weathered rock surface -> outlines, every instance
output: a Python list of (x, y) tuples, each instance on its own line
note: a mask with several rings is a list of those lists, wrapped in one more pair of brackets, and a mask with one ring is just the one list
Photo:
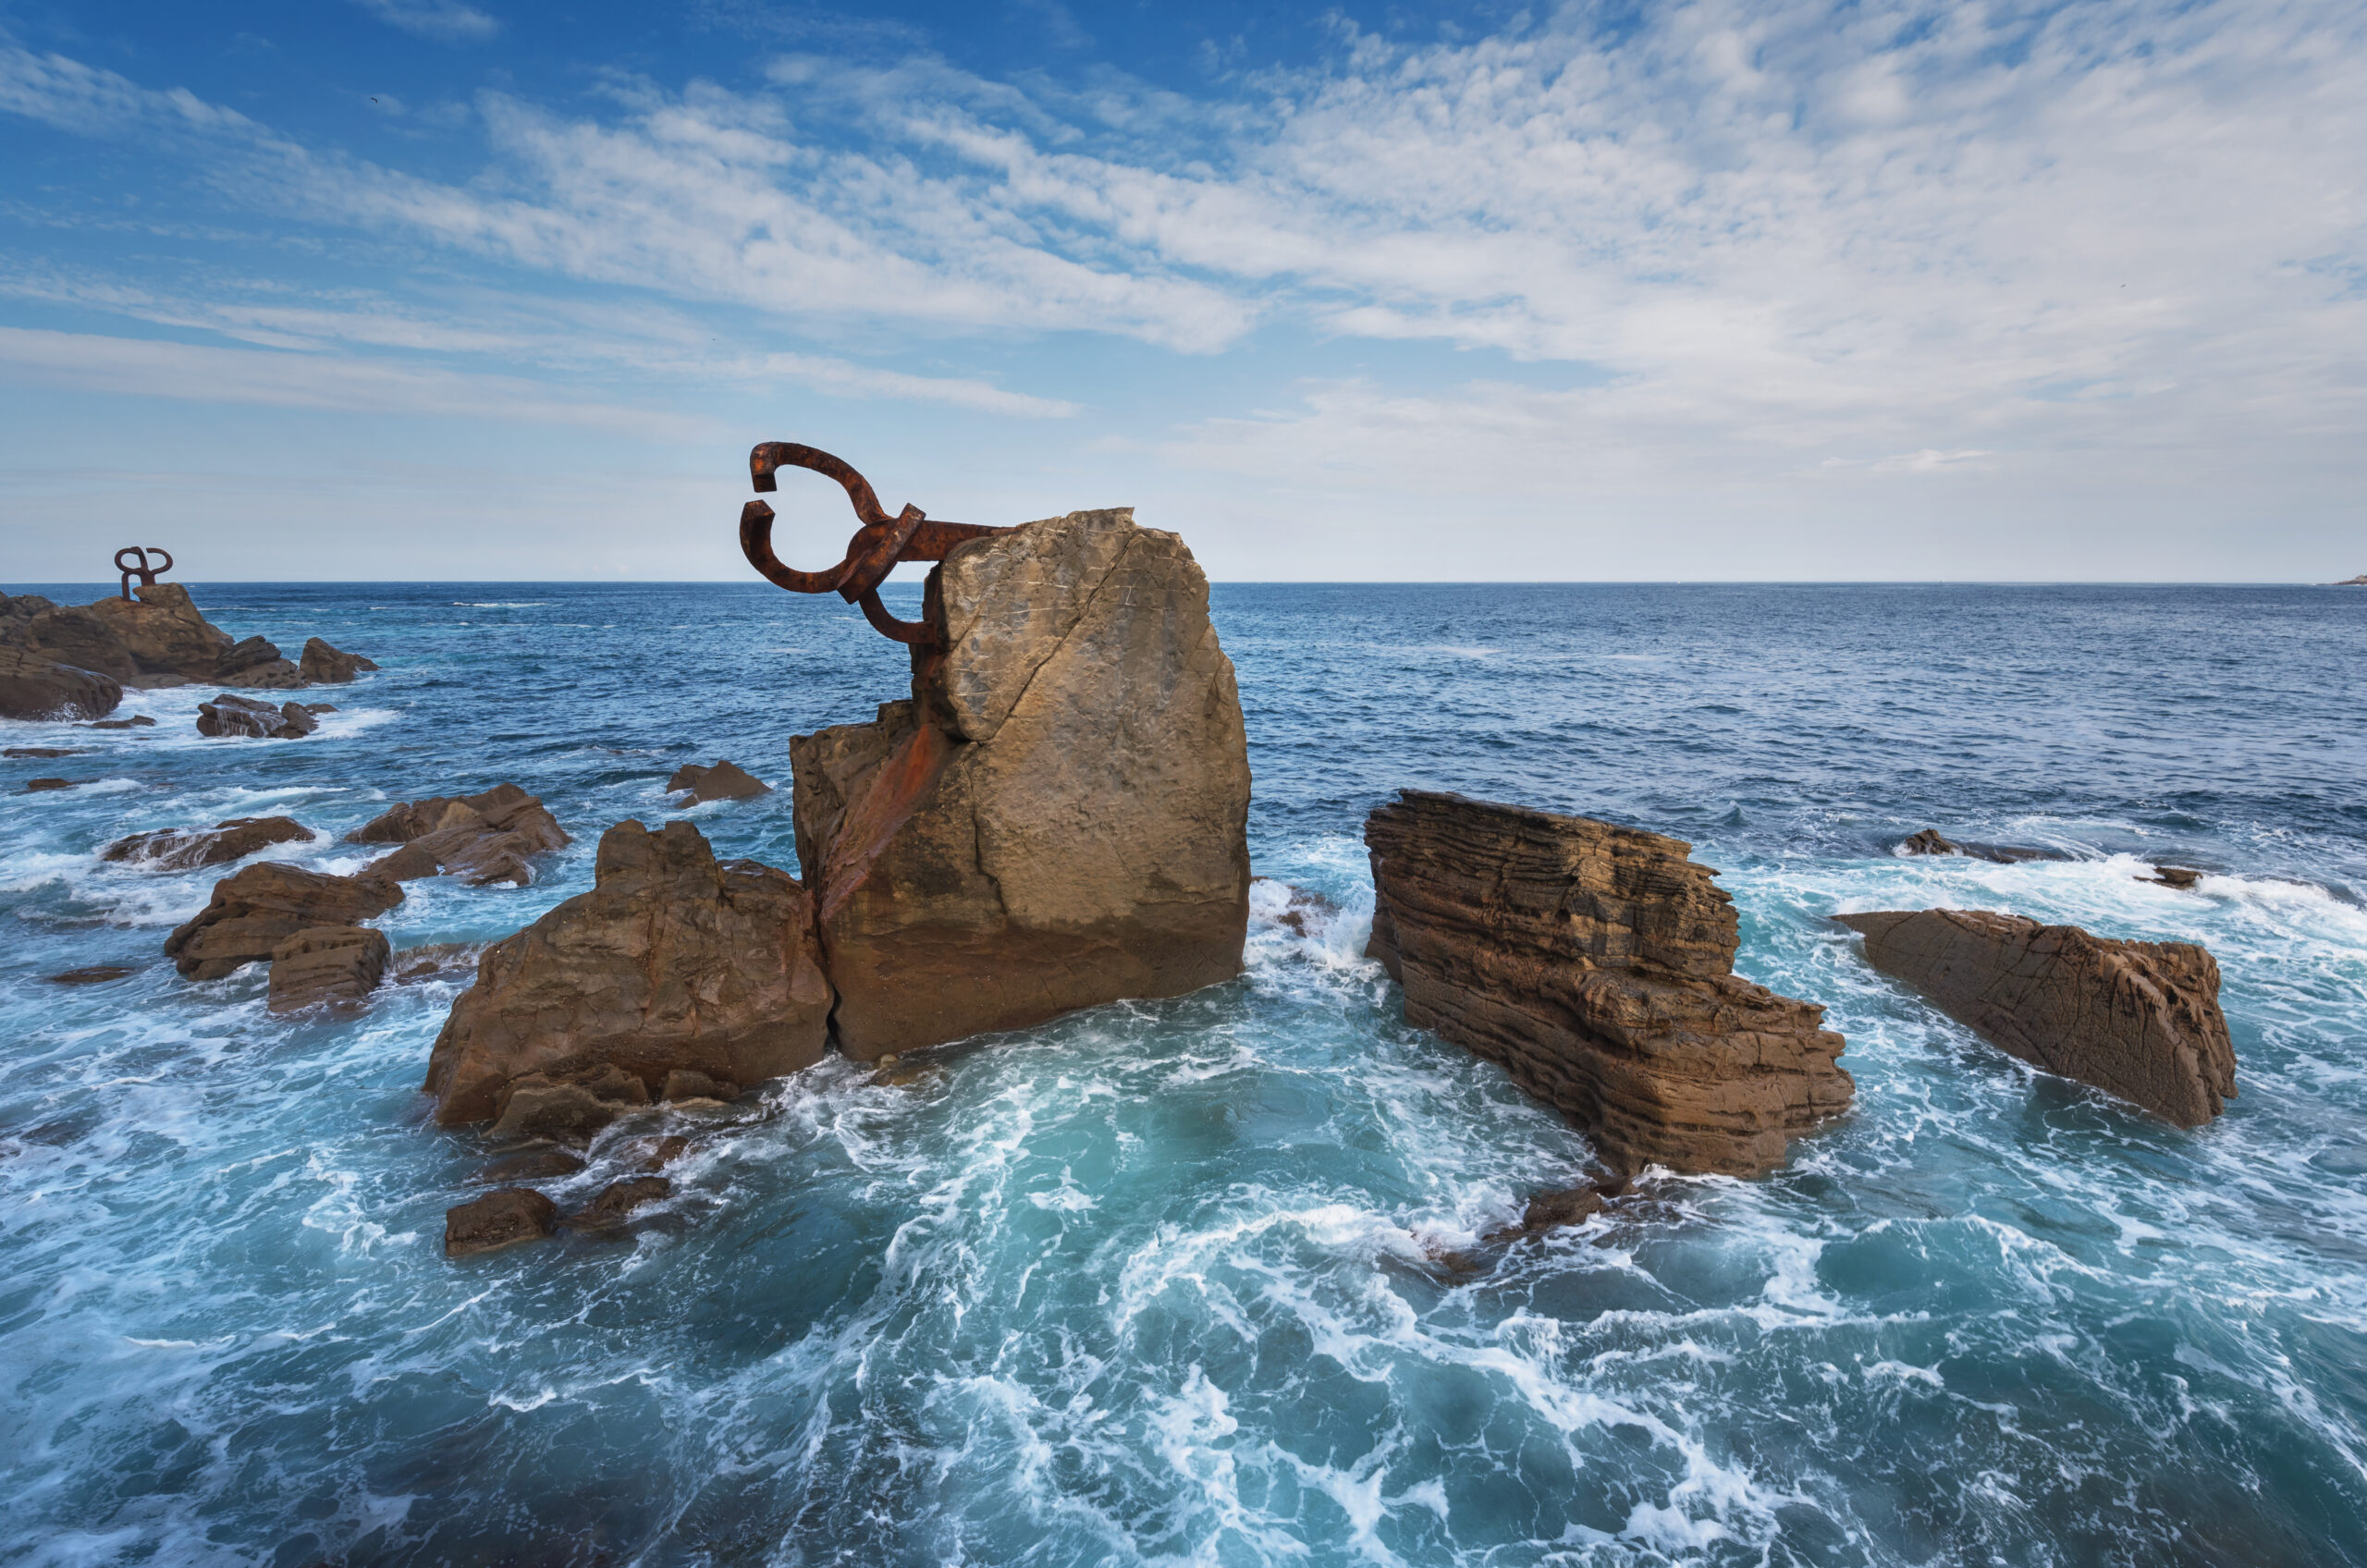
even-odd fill
[(622, 1179), (603, 1189), (585, 1207), (566, 1217), (562, 1222), (571, 1229), (598, 1231), (619, 1229), (634, 1210), (649, 1203), (664, 1199), (673, 1192), (670, 1181), (661, 1176), (648, 1175)]
[(82, 727), (99, 729), (115, 730), (154, 727), (156, 720), (152, 717), (141, 713), (123, 717), (87, 721)]
[(354, 925), (400, 903), (404, 894), (396, 883), (379, 878), (337, 876), (283, 863), (268, 862), (250, 866), (217, 883), (207, 908), (168, 936), (164, 949), (183, 976), (202, 980), (224, 977), (248, 962), (269, 960), (283, 941), (310, 927)]
[(434, 797), (400, 803), (346, 836), (350, 843), (398, 843), (403, 847), (369, 866), (372, 873), (405, 882), (445, 874), (462, 875), (472, 887), (505, 882), (525, 887), (534, 879), (531, 856), (560, 848), (572, 841), (539, 800), (514, 783), (504, 783), (480, 794), (461, 797)]
[(44, 977), (51, 983), (72, 986), (111, 983), (138, 973), (133, 967), (120, 965), (92, 965), (67, 971)]
[(137, 675), (176, 675), (190, 680), (213, 680), (223, 655), (236, 644), (233, 638), (207, 621), (192, 602), (186, 587), (178, 583), (159, 583), (134, 588), (135, 601), (126, 601), (117, 594), (94, 602), (87, 611), (102, 621)]
[(586, 1168), (586, 1159), (572, 1152), (554, 1145), (522, 1151), (489, 1162), (476, 1172), (474, 1179), (487, 1183), (503, 1184), (530, 1181), (557, 1179), (579, 1173)]
[(599, 844), (594, 889), (559, 905), (533, 925), (484, 951), (474, 986), (458, 998), (432, 1054), (426, 1086), (438, 1099), (438, 1120), (451, 1125), (510, 1116), (513, 1084), (533, 1075), (555, 1088), (574, 1084), (597, 1102), (602, 1072), (612, 1066), (632, 1081), (642, 1102), (677, 1069), (745, 1084), (800, 1070), (820, 1060), (833, 993), (823, 973), (807, 894), (788, 874), (745, 860), (718, 864), (696, 827), (679, 820), (654, 833), (629, 820), (609, 829)]
[(342, 652), (317, 636), (309, 639), (302, 649), (299, 668), (304, 680), (318, 683), (348, 683), (355, 680), (358, 673), (376, 670), (381, 667), (365, 656)]
[(2236, 1092), (2234, 1050), (2218, 1000), (2220, 972), (2201, 945), (2101, 939), (2074, 925), (2045, 925), (2026, 917), (1982, 912), (1939, 910), (1839, 914), (1837, 922), (1864, 935), (1868, 962), (1918, 989), (1943, 1011), (2014, 1057), (2127, 1099), (2183, 1127), (2200, 1126), (2217, 1116)]
[(264, 848), (283, 843), (313, 840), (318, 834), (286, 816), (228, 818), (210, 829), (169, 829), (135, 833), (107, 845), (101, 859), (114, 863), (132, 863), (159, 871), (187, 870), (239, 860)]
[(274, 1012), (291, 1011), (325, 1003), (360, 1003), (384, 981), (391, 948), (383, 931), (354, 925), (305, 927), (279, 943), (273, 949), (268, 988), (268, 1009)]
[(670, 778), (666, 787), (669, 793), (689, 792), (693, 805), (718, 800), (750, 799), (772, 792), (770, 787), (726, 759), (708, 766), (686, 764)]
[(96, 719), (113, 711), (121, 702), (123, 687), (118, 680), (108, 675), (65, 664), (27, 648), (0, 646), (0, 719)]
[(56, 777), (43, 777), (29, 780), (25, 787), (25, 793), (46, 792), (69, 790), (77, 787), (78, 781)]
[[(136, 587), (133, 601), (111, 594), (86, 606), (58, 606), (36, 595), (0, 599), (0, 645), (55, 666), (81, 669), (122, 685), (151, 687), (206, 681), (235, 686), (286, 689), (302, 686), (312, 680), (351, 680), (351, 670), (376, 666), (313, 640), (323, 651), (316, 677), (286, 659), (276, 646), (259, 635), (238, 641), (204, 619), (181, 583), (156, 583)], [(6, 681), (0, 679), (0, 713), (6, 713)], [(72, 716), (98, 717), (104, 710)], [(49, 717), (38, 714), (7, 714), (11, 717)]]
[(1925, 828), (1908, 837), (1899, 847), (1901, 853), (1911, 856), (1952, 856), (1982, 860), (1997, 864), (2014, 864), (2030, 861), (2058, 861), (2070, 858), (2059, 851), (2033, 848), (1951, 841), (1932, 828)]
[(553, 1234), (558, 1223), (557, 1207), (548, 1197), (529, 1188), (500, 1189), (448, 1209), (445, 1248), (448, 1256), (460, 1257), (491, 1251)]
[(276, 707), (261, 701), (223, 693), (200, 705), (196, 725), (199, 734), (210, 737), (238, 737), (295, 739), (313, 733), (318, 727), (318, 720), (303, 705), (291, 701)]
[(1780, 996), (1732, 974), (1739, 933), (1731, 900), (1682, 841), (1590, 819), (1408, 790), (1370, 815), (1366, 830), (1378, 897), (1369, 951), (1403, 984), (1406, 1019), (1507, 1068), (1520, 1086), (1557, 1106), (1593, 1134), (1607, 1163), (1626, 1173), (1658, 1162), (1681, 1171), (1750, 1174), (1781, 1164), (1789, 1140), (1848, 1109), (1855, 1084), (1836, 1062), (1845, 1041), (1821, 1026), (1822, 1008)]
[(877, 722), (824, 730), (791, 741), (796, 838), (839, 1004), (832, 1024), (841, 1050), (859, 1060), (1027, 1023), (1115, 998), (1176, 996), (1238, 974), (1247, 917), (1246, 813), (1251, 785), (1234, 673), (1208, 620), (1206, 579), (1177, 535), (1141, 528), (1122, 510), (1075, 513), (958, 546), (932, 573), (924, 613), (944, 628), (946, 648), (914, 655), (914, 700), (883, 705)]

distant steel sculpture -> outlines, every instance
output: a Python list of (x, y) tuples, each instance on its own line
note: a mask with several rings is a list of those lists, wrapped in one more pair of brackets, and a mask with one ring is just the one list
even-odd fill
[[(131, 580), (136, 574), (142, 587), (153, 586), (158, 576), (172, 569), (174, 562), (169, 552), (159, 546), (128, 546), (116, 551), (115, 563), (121, 574), (121, 597), (127, 601), (134, 600)], [(162, 560), (152, 565), (151, 552)]]
[(785, 566), (773, 552), (770, 536), (776, 513), (762, 499), (746, 503), (739, 523), (744, 557), (766, 578), (784, 589), (811, 594), (834, 591), (859, 607), (877, 631), (901, 643), (924, 647), (937, 646), (940, 636), (927, 612), (920, 622), (904, 622), (887, 612), (877, 590), (899, 562), (942, 560), (952, 547), (967, 541), (1016, 532), (1012, 528), (973, 525), (929, 520), (918, 508), (907, 504), (896, 517), (888, 516), (868, 482), (847, 463), (828, 452), (793, 443), (769, 442), (755, 446), (750, 456), (752, 486), (760, 493), (776, 491), (776, 472), (784, 465), (804, 468), (835, 481), (844, 488), (862, 525), (849, 541), (841, 562), (826, 570), (812, 573)]

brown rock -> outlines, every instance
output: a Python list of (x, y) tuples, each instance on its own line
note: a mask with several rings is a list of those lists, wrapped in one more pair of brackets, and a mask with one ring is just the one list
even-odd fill
[(741, 1091), (737, 1084), (696, 1071), (677, 1070), (667, 1073), (659, 1097), (665, 1101), (706, 1100), (728, 1102), (738, 1097)]
[(157, 721), (152, 717), (142, 714), (125, 717), (96, 720), (86, 722), (82, 727), (97, 729), (115, 730), (153, 727)]
[(1531, 1195), (1519, 1223), (1490, 1232), (1482, 1239), (1491, 1243), (1504, 1243), (1581, 1223), (1602, 1209), (1607, 1199), (1623, 1194), (1628, 1188), (1623, 1180), (1601, 1183), (1589, 1183), (1573, 1189), (1543, 1191)]
[(23, 647), (0, 646), (0, 719), (96, 719), (111, 712), (120, 704), (123, 689), (119, 680), (104, 674), (68, 665)]
[(1939, 909), (1846, 914), (1834, 918), (1865, 936), (1868, 962), (1915, 987), (1943, 1011), (2015, 1057), (2117, 1096), (2186, 1128), (2206, 1124), (2236, 1093), (2234, 1051), (2217, 998), (2220, 978), (2215, 962), (2200, 945), (2100, 939), (2073, 925), (2045, 925), (2023, 916)]
[(562, 1178), (578, 1173), (586, 1168), (586, 1159), (572, 1152), (555, 1146), (520, 1152), (490, 1162), (475, 1172), (474, 1180), (491, 1183), (505, 1183)]
[(136, 968), (118, 965), (94, 965), (71, 970), (45, 977), (50, 983), (76, 986), (108, 983), (127, 977), (139, 972)]
[(53, 661), (123, 681), (141, 673), (141, 667), (121, 641), (114, 628), (95, 606), (55, 606), (31, 618), (23, 645)]
[(445, 943), (425, 945), (395, 952), (391, 962), (397, 984), (412, 984), (432, 981), (466, 980), (472, 978), (486, 943)]
[(791, 741), (796, 837), (840, 1002), (832, 1024), (842, 1051), (859, 1060), (1037, 1021), (1114, 998), (1175, 996), (1237, 974), (1247, 917), (1246, 814), (1250, 782), (1235, 678), (1208, 618), (1206, 580), (1179, 537), (1141, 528), (1122, 510), (1076, 513), (959, 546), (931, 574), (925, 614), (945, 629), (945, 651), (914, 653), (914, 701), (883, 705), (877, 723), (832, 729)]
[(569, 1071), (530, 1073), (510, 1082), (498, 1092), (495, 1136), (585, 1139), (621, 1116), (648, 1106), (650, 1097), (641, 1079), (612, 1062), (600, 1062)]
[(200, 734), (210, 737), (300, 738), (317, 730), (319, 721), (300, 704), (291, 701), (276, 707), (260, 701), (222, 692), (210, 702), (201, 704), (195, 727)]
[(687, 1136), (675, 1134), (661, 1137), (656, 1140), (637, 1168), (641, 1171), (655, 1172), (674, 1162), (687, 1151), (689, 1141)]
[(54, 777), (43, 777), (29, 780), (25, 787), (25, 792), (47, 792), (69, 790), (77, 786), (78, 781)]
[(367, 657), (340, 651), (317, 636), (308, 640), (301, 653), (300, 668), (303, 680), (319, 683), (347, 683), (352, 681), (359, 672), (377, 670), (380, 667)]
[(771, 788), (730, 761), (719, 761), (711, 766), (686, 765), (674, 774), (666, 786), (668, 792), (689, 792), (692, 805), (717, 800), (737, 800), (754, 798), (772, 792)]
[(595, 866), (595, 886), (484, 953), (475, 986), (458, 998), (434, 1048), (426, 1083), (446, 1125), (503, 1116), (512, 1081), (615, 1064), (645, 1087), (684, 1068), (740, 1084), (812, 1066), (822, 1055), (833, 993), (823, 974), (806, 893), (785, 873), (747, 861), (718, 864), (694, 826), (679, 820), (654, 833), (629, 820), (602, 836)]
[(229, 818), (211, 829), (156, 830), (134, 834), (109, 844), (101, 855), (105, 862), (139, 863), (152, 869), (166, 871), (187, 870), (239, 860), (264, 848), (287, 842), (311, 841), (318, 835), (287, 816)]
[(338, 876), (286, 864), (266, 862), (251, 865), (217, 883), (207, 908), (168, 936), (164, 949), (183, 976), (202, 980), (220, 978), (249, 962), (270, 959), (281, 942), (310, 927), (355, 925), (399, 904), (404, 896), (399, 885), (381, 879)]
[(1934, 829), (1925, 828), (1912, 835), (1898, 847), (1906, 855), (1951, 856), (1978, 859), (1998, 864), (2015, 864), (2031, 861), (2058, 861), (2070, 858), (2060, 851), (2043, 849), (1950, 841)]
[(299, 668), (283, 656), (276, 645), (259, 636), (252, 636), (236, 643), (219, 655), (209, 678), (215, 682), (241, 687), (288, 689), (300, 687), (306, 683)]
[(2190, 889), (2196, 887), (2201, 874), (2199, 870), (2170, 865), (2154, 865), (2154, 877), (2141, 879), (2181, 889)]
[(1341, 912), (1338, 904), (1321, 893), (1271, 878), (1257, 877), (1252, 882), (1253, 910), (1298, 937), (1321, 936), (1333, 926)]
[(10, 758), (51, 759), (72, 755), (86, 754), (84, 749), (55, 747), (18, 747), (0, 751), (0, 756)]
[(504, 783), (480, 794), (463, 797), (435, 797), (399, 804), (346, 836), (349, 842), (401, 844), (403, 848), (373, 864), (370, 872), (404, 882), (446, 874), (462, 875), (472, 887), (505, 882), (525, 887), (534, 879), (530, 856), (566, 846), (571, 840), (539, 800), (513, 783)]
[(1731, 974), (1739, 937), (1731, 900), (1682, 841), (1603, 822), (1408, 790), (1370, 815), (1366, 832), (1378, 892), (1370, 952), (1404, 985), (1405, 1018), (1506, 1067), (1520, 1086), (1557, 1106), (1593, 1134), (1607, 1162), (1627, 1173), (1657, 1161), (1686, 1172), (1757, 1173), (1782, 1163), (1789, 1139), (1847, 1109), (1855, 1085), (1836, 1062), (1845, 1041), (1821, 1026), (1822, 1008), (1779, 996)]
[(175, 675), (192, 680), (211, 680), (223, 655), (234, 645), (232, 638), (206, 621), (180, 583), (159, 583), (135, 588), (134, 602), (112, 595), (89, 606), (89, 613), (101, 619), (139, 674)]
[(591, 1231), (617, 1230), (635, 1209), (671, 1195), (671, 1182), (662, 1176), (645, 1175), (622, 1180), (609, 1184), (583, 1209), (569, 1216), (561, 1222), (573, 1229)]
[(548, 1237), (557, 1228), (557, 1206), (546, 1196), (529, 1188), (503, 1188), (448, 1209), (445, 1249), (448, 1257), (460, 1257), (497, 1250), (521, 1242)]
[(384, 932), (350, 925), (303, 928), (279, 943), (273, 949), (269, 982), (269, 1011), (285, 1012), (325, 1003), (360, 1003), (383, 982), (391, 950)]

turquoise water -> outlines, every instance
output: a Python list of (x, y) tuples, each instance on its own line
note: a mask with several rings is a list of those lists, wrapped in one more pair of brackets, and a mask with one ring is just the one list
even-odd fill
[[(662, 1131), (693, 1135), (672, 1197), (620, 1240), (573, 1238), (453, 1264), (439, 1239), (484, 1145), (430, 1125), (417, 1085), (453, 986), (405, 985), (354, 1020), (268, 1017), (260, 974), (183, 983), (157, 950), (214, 880), (102, 865), (95, 849), (126, 831), (282, 811), (329, 834), (297, 857), (334, 870), (361, 864), (337, 836), (398, 799), (519, 780), (579, 837), (526, 890), (419, 883), (386, 922), (398, 947), (499, 937), (585, 886), (602, 826), (669, 816), (661, 784), (680, 762), (731, 756), (783, 792), (689, 812), (721, 851), (793, 866), (785, 740), (898, 693), (901, 656), (842, 606), (751, 587), (200, 587), (217, 623), (293, 645), (315, 632), (383, 661), (303, 742), (202, 741), (192, 692), (132, 694), (153, 730), (0, 723), (7, 745), (86, 745), (89, 755), (0, 766), (0, 1423), (10, 1461), (0, 1562), (68, 1563), (2332, 1564), (2367, 1562), (2367, 749), (2360, 737), (2367, 593), (2211, 589), (1219, 587), (1215, 615), (1241, 673), (1257, 790), (1251, 846), (1260, 872), (1327, 892), (1342, 913), (1304, 938), (1259, 914), (1239, 982), (948, 1050), (903, 1084), (830, 1062), (737, 1106), (613, 1128), (559, 1198), (587, 1197)], [(1479, 1243), (1533, 1190), (1582, 1177), (1588, 1143), (1482, 1063), (1400, 1023), (1394, 988), (1359, 957), (1371, 902), (1358, 829), (1373, 802), (1413, 783), (1600, 815), (1690, 838), (1743, 910), (1742, 974), (1832, 1009), (1858, 1109), (1765, 1182), (1667, 1179), (1588, 1226), (1506, 1250)], [(2242, 1094), (2213, 1128), (2182, 1133), (2005, 1059), (1865, 970), (1826, 913), (1943, 902), (2014, 910), (2118, 936), (2202, 940), (2222, 963)], [(1920, 827), (2079, 856), (2012, 866), (1895, 858), (1890, 846)], [(63, 988), (40, 977), (94, 962), (141, 966), (116, 985)], [(2193, 894), (2135, 880), (2157, 858), (2206, 868)], [(17, 793), (41, 773), (85, 780), (67, 793)]]

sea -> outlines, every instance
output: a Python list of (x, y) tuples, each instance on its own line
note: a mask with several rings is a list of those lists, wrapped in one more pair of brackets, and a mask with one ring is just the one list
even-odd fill
[[(0, 1564), (92, 1564), (1601, 1565), (2339, 1565), (2367, 1556), (2367, 591), (2270, 587), (1244, 585), (1211, 594), (1247, 717), (1257, 895), (1243, 975), (1180, 999), (1114, 1004), (869, 1070), (837, 1058), (727, 1106), (660, 1111), (608, 1130), (552, 1196), (579, 1203), (679, 1133), (673, 1194), (627, 1228), (448, 1261), (442, 1223), (490, 1152), (480, 1132), (435, 1127), (420, 1084), (460, 977), (394, 985), (356, 1015), (269, 1015), (262, 971), (184, 982), (159, 951), (223, 872), (159, 876), (99, 858), (124, 833), (285, 813), (321, 832), (286, 858), (346, 872), (369, 855), (341, 836), (396, 801), (521, 783), (575, 836), (524, 889), (418, 881), (384, 922), (398, 949), (497, 939), (586, 888), (604, 827), (688, 816), (721, 853), (795, 868), (787, 741), (904, 693), (905, 657), (843, 604), (742, 584), (197, 584), (197, 603), (235, 636), (326, 640), (380, 661), (304, 741), (201, 739), (196, 688), (127, 694), (152, 729), (0, 723), (0, 741), (80, 753), (0, 764)], [(1363, 954), (1373, 902), (1361, 823), (1401, 787), (1445, 789), (1641, 827), (1688, 840), (1740, 909), (1740, 974), (1825, 1007), (1858, 1086), (1855, 1110), (1760, 1181), (1658, 1174), (1584, 1225), (1507, 1244), (1487, 1236), (1597, 1168), (1588, 1136), (1466, 1052), (1403, 1022), (1400, 993)], [(2186, 1132), (2004, 1056), (1869, 967), (1834, 912), (1940, 906), (2010, 911), (2116, 937), (2201, 942), (2219, 962), (2241, 1093), (2212, 1126)], [(663, 787), (678, 766), (729, 757), (776, 786), (766, 798), (677, 810)], [(1923, 829), (2063, 856), (2012, 864), (1900, 853)], [(95, 964), (134, 973), (79, 986), (45, 977)], [(1291, 888), (1335, 906), (1292, 927)], [(2149, 882), (2157, 864), (2202, 873), (2187, 890)], [(97, 589), (16, 584), (80, 603)]]

